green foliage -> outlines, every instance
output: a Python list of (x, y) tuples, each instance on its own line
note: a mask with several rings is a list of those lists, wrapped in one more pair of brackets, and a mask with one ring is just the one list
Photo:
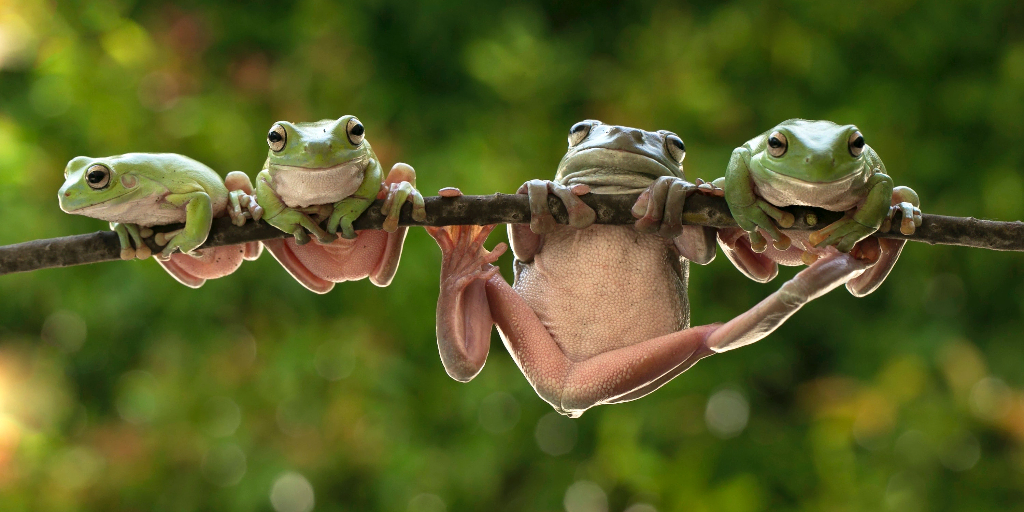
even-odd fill
[[(422, 230), (411, 231), (394, 285), (382, 290), (362, 280), (317, 297), (297, 285), (268, 255), (196, 291), (180, 286), (150, 261), (111, 263), (0, 277), (0, 510), (301, 511), (314, 493), (316, 510), (606, 510), (617, 512), (642, 502), (660, 511), (861, 510), (1004, 510), (1024, 501), (1024, 324), (1024, 259), (1020, 255), (910, 244), (884, 287), (863, 300), (838, 291), (810, 305), (764, 342), (703, 362), (649, 397), (628, 404), (596, 408), (574, 421), (554, 416), (523, 379), (495, 336), (488, 365), (470, 385), (450, 381), (438, 360), (433, 329), (440, 251)], [(102, 156), (132, 151), (180, 151), (224, 173), (239, 169), (255, 176), (265, 157), (264, 132), (277, 120), (306, 121), (357, 113), (383, 163), (410, 162), (426, 195), (451, 184), (468, 193), (511, 192), (528, 178), (553, 176), (570, 125), (585, 118), (679, 133), (688, 144), (687, 176), (711, 179), (723, 174), (731, 149), (783, 119), (799, 117), (857, 123), (896, 181), (919, 191), (925, 212), (1024, 220), (1024, 10), (1017, 1), (707, 2), (692, 5), (640, 2), (486, 5), (480, 2), (238, 2), (72, 1), (21, 0), (0, 5), (0, 245), (104, 229), (102, 222), (60, 213), (55, 197), (66, 161), (77, 155)], [(753, 305), (781, 284), (754, 285), (722, 259), (694, 270), (690, 293), (695, 323), (722, 322)]]

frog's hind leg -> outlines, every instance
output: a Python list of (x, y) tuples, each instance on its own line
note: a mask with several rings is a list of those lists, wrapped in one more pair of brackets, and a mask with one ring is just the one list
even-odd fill
[(201, 249), (191, 254), (174, 253), (168, 259), (158, 259), (161, 266), (179, 282), (193, 288), (197, 288), (203, 285), (206, 280), (223, 277), (232, 273), (241, 265), (245, 258), (248, 244), (235, 245)]
[(751, 243), (748, 234), (740, 228), (726, 228), (718, 231), (717, 235), (719, 244), (723, 250), (724, 254), (735, 267), (752, 280), (762, 283), (769, 282), (778, 275), (778, 264), (765, 254), (755, 252), (751, 247)]
[(292, 277), (309, 290), (319, 294), (324, 294), (333, 289), (334, 283), (321, 278), (312, 271), (299, 259), (285, 239), (272, 239), (263, 242), (267, 249), (272, 255)]

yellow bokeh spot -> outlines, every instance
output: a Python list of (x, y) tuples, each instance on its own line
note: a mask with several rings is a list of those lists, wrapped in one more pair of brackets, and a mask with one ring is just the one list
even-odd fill
[(149, 60), (155, 52), (154, 46), (147, 32), (137, 24), (126, 20), (116, 28), (105, 34), (102, 38), (102, 45), (105, 51), (116, 61), (124, 66), (133, 66), (142, 64)]

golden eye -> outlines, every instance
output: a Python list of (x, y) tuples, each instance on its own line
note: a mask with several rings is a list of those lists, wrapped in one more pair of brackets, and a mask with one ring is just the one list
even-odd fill
[(365, 130), (363, 125), (357, 118), (353, 117), (348, 121), (347, 128), (347, 133), (349, 141), (355, 146), (359, 146), (363, 141), (365, 137)]
[(92, 166), (87, 170), (86, 179), (89, 186), (94, 189), (103, 189), (110, 183), (110, 170), (105, 166), (97, 164)]
[(283, 126), (279, 124), (275, 124), (268, 133), (267, 140), (269, 148), (275, 152), (279, 152), (284, 149), (287, 141), (287, 133)]
[(768, 147), (767, 152), (774, 157), (780, 157), (784, 155), (788, 147), (788, 142), (786, 136), (780, 132), (776, 131), (776, 132), (771, 133), (767, 141)]
[(848, 142), (850, 154), (854, 157), (858, 157), (862, 154), (865, 143), (864, 139), (860, 131), (855, 131), (850, 137)]
[(571, 127), (568, 135), (568, 143), (569, 147), (574, 147), (583, 141), (589, 134), (594, 122), (589, 120), (586, 121), (578, 122)]
[(666, 145), (669, 155), (677, 162), (681, 164), (685, 157), (685, 146), (682, 140), (674, 134), (668, 133), (666, 136)]

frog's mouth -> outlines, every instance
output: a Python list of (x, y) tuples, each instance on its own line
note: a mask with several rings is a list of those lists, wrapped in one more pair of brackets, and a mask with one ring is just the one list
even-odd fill
[(589, 186), (594, 193), (635, 193), (643, 191), (657, 178), (665, 176), (683, 177), (681, 170), (670, 168), (658, 160), (643, 154), (626, 150), (599, 147), (584, 149), (565, 157), (559, 165), (556, 175), (555, 181), (564, 185), (584, 184)]

